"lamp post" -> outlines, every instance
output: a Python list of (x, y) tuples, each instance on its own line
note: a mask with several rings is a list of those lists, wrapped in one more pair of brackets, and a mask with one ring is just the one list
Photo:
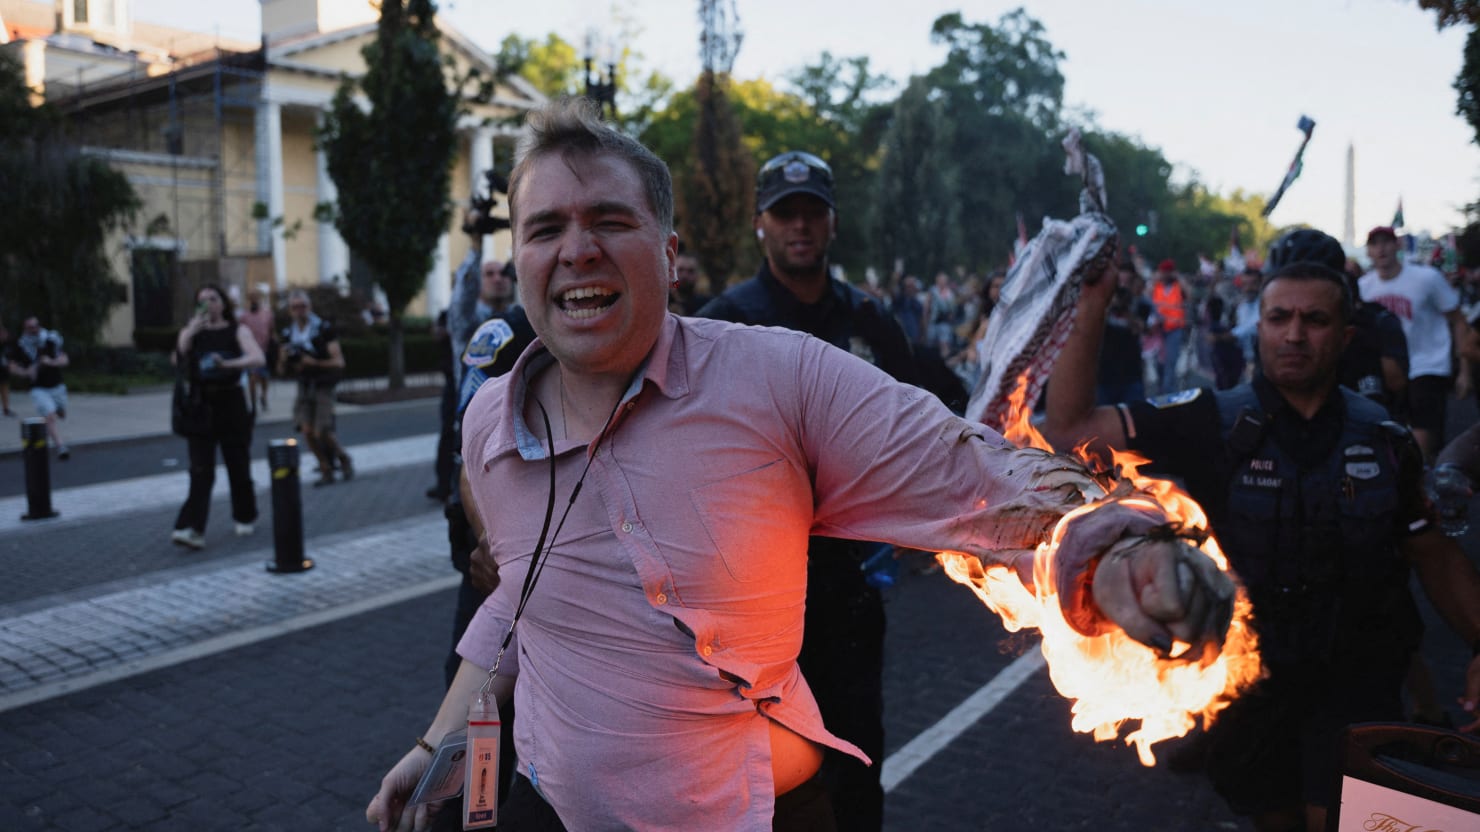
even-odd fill
[[(609, 44), (605, 59), (599, 63), (606, 68), (603, 76), (594, 53), (593, 36), (588, 32), (583, 58), (584, 70), (585, 97), (596, 103), (609, 120), (615, 120), (617, 113), (615, 97), (616, 93), (616, 51), (614, 45)], [(597, 68), (594, 76), (592, 68)]]

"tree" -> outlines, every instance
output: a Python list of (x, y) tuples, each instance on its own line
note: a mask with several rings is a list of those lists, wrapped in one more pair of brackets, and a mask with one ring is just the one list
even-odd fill
[[(447, 230), (450, 214), (448, 198), (450, 171), (456, 148), (457, 94), (448, 87), (431, 0), (382, 0), (377, 37), (362, 50), (368, 70), (359, 80), (343, 79), (319, 135), (340, 198), (335, 226), (361, 261), (372, 265), (388, 303), (390, 387), (404, 387), (403, 316), (406, 306), (423, 288), (439, 238)], [(370, 109), (362, 111), (355, 97), (362, 90)]]
[(877, 254), (886, 262), (899, 264), (907, 272), (928, 277), (960, 262), (963, 232), (959, 211), (958, 167), (954, 164), (955, 128), (943, 102), (933, 97), (929, 85), (919, 77), (910, 81), (896, 103), (890, 126), (884, 140), (883, 156), (878, 178), (875, 223)]
[(126, 177), (99, 159), (80, 154), (49, 105), (32, 106), (20, 64), (9, 53), (0, 53), (0, 217), (0, 297), (5, 300), (6, 325), (17, 326), (19, 316), (33, 314), (76, 344), (94, 344), (112, 306), (122, 301), (121, 286), (112, 276), (105, 245), (110, 234), (128, 225), (141, 203)]
[(1475, 132), (1474, 142), (1480, 143), (1480, 28), (1471, 29), (1465, 43), (1462, 67), (1453, 84), (1458, 96), (1456, 113), (1465, 119)]
[[(577, 51), (576, 47), (555, 33), (549, 33), (543, 41), (523, 38), (516, 34), (506, 35), (495, 58), (499, 76), (517, 75), (530, 82), (539, 92), (552, 99), (579, 96), (585, 93), (585, 56)], [(641, 135), (674, 90), (673, 81), (660, 72), (643, 70), (640, 66), (642, 53), (625, 47), (616, 61), (617, 127), (632, 135)], [(622, 39), (628, 43), (636, 37), (635, 23), (624, 23)], [(592, 65), (593, 73), (607, 70)]]
[(1480, 4), (1472, 0), (1416, 0), (1419, 6), (1436, 14), (1438, 28), (1442, 29), (1452, 25), (1467, 23), (1474, 25), (1480, 25)]
[(697, 110), (691, 153), (693, 168), (680, 195), (681, 227), (690, 248), (717, 289), (739, 274), (742, 255), (741, 230), (749, 227), (754, 208), (755, 162), (743, 145), (739, 121), (729, 99), (725, 75), (707, 70), (700, 78), (695, 91)]
[(494, 59), (500, 76), (517, 75), (528, 81), (543, 94), (553, 99), (584, 94), (584, 64), (575, 47), (552, 31), (541, 41), (524, 38), (516, 34), (510, 34), (504, 38)]
[(932, 24), (931, 40), (948, 48), (943, 64), (929, 71), (924, 78), (932, 96), (941, 101), (954, 122), (952, 154), (957, 171), (955, 201), (963, 229), (959, 258), (949, 264), (985, 269), (1005, 262), (1010, 254), (1018, 214), (1028, 218), (1075, 213), (1077, 185), (1062, 174), (1060, 118), (1064, 80), (1057, 64), (1064, 56), (1049, 43), (1044, 26), (1020, 8), (1002, 16), (996, 25), (966, 22), (959, 13), (943, 15)]

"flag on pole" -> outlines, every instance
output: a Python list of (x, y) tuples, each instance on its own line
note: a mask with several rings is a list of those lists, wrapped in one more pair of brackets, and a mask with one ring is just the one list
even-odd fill
[(1405, 227), (1405, 222), (1401, 195), (1397, 203), (1397, 207), (1391, 225), (1395, 229)]
[(1262, 216), (1268, 217), (1280, 200), (1287, 189), (1299, 176), (1303, 167), (1302, 157), (1303, 153), (1311, 138), (1315, 122), (1307, 116), (1301, 115), (1296, 127), (1303, 133), (1304, 137), (1280, 185), (1263, 210)]

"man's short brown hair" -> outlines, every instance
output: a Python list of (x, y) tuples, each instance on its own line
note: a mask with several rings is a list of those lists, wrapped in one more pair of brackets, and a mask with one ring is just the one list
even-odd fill
[(671, 175), (666, 164), (638, 141), (621, 133), (601, 120), (598, 106), (586, 98), (570, 98), (553, 102), (530, 112), (526, 119), (526, 131), (519, 141), (515, 155), (515, 165), (510, 177), (508, 192), (511, 221), (517, 222), (517, 195), (520, 182), (533, 162), (547, 155), (557, 154), (567, 161), (580, 156), (613, 155), (628, 163), (639, 176), (651, 210), (659, 222), (664, 235), (673, 231), (673, 189)]

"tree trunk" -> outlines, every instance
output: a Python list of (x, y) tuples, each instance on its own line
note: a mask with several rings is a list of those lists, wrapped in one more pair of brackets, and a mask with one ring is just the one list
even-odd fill
[(405, 388), (405, 367), (403, 325), (401, 314), (393, 312), (388, 316), (388, 369), (389, 389), (397, 390)]

